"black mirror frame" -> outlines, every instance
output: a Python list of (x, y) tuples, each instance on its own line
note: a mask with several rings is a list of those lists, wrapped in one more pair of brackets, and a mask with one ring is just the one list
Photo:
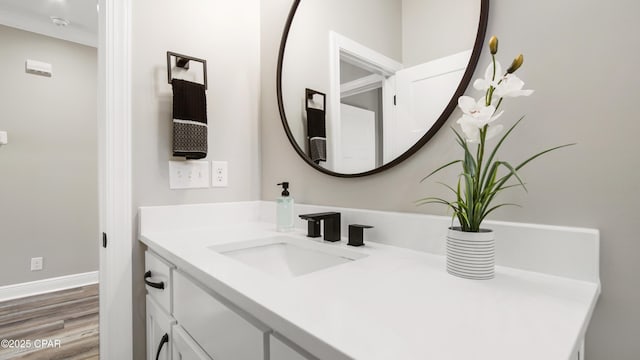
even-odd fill
[(283, 31), (278, 57), (276, 80), (278, 106), (283, 127), (288, 138), (291, 144), (300, 157), (308, 164), (315, 169), (328, 175), (344, 178), (353, 178), (366, 176), (376, 174), (391, 168), (410, 157), (429, 141), (448, 119), (456, 107), (458, 98), (463, 95), (471, 80), (481, 54), (488, 22), (489, 6), (489, 0), (481, 0), (481, 7), (478, 28), (473, 50), (468, 65), (461, 81), (450, 101), (434, 124), (420, 140), (399, 156), (389, 163), (366, 172), (351, 174), (345, 174), (332, 171), (322, 167), (313, 162), (301, 148), (297, 143), (289, 127), (284, 108), (282, 93), (282, 68), (287, 39), (297, 8), (302, 0), (294, 0)]

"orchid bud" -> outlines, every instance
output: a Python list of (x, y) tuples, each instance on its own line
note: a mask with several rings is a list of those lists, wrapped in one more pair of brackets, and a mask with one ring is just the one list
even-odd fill
[(511, 74), (515, 72), (516, 70), (522, 66), (523, 62), (523, 55), (521, 54), (514, 59), (510, 67), (508, 68), (507, 73)]
[(492, 36), (489, 41), (489, 46), (491, 54), (494, 55), (497, 53), (498, 49), (498, 39), (496, 36)]

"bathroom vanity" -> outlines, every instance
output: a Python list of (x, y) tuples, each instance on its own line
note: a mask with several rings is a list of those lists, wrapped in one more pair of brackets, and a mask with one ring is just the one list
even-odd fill
[[(584, 359), (582, 352), (584, 336), (600, 290), (598, 275), (598, 234), (596, 230), (494, 222), (487, 224), (496, 230), (498, 256), (495, 280), (474, 281), (457, 278), (446, 273), (442, 252), (448, 218), (433, 216), (297, 205), (296, 214), (333, 210), (342, 213), (342, 241), (332, 243), (306, 237), (306, 222), (299, 220), (293, 233), (275, 232), (275, 204), (270, 202), (241, 202), (236, 203), (148, 207), (139, 209), (140, 241), (147, 245), (145, 279), (147, 286), (147, 359), (171, 359), (262, 360), (317, 359), (482, 359), (501, 360), (523, 359), (572, 360)], [(365, 235), (365, 247), (347, 246), (347, 226), (354, 223), (367, 223), (376, 226)]]

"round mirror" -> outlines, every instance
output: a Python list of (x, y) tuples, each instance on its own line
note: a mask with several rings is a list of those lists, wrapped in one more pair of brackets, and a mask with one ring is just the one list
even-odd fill
[(489, 0), (294, 0), (283, 34), (278, 61), (277, 87), (279, 110), (286, 133), (294, 148), (306, 162), (321, 172), (340, 177), (356, 177), (376, 173), (396, 165), (414, 153), (431, 138), (451, 114), (469, 83), (480, 54), (487, 23)]

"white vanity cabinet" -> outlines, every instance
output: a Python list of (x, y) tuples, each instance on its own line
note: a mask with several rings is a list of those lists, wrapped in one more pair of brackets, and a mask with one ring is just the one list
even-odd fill
[(147, 360), (171, 360), (172, 335), (171, 330), (176, 321), (168, 314), (152, 299), (150, 295), (146, 295), (146, 325), (147, 331), (146, 342)]
[(154, 253), (147, 251), (145, 254), (145, 275), (144, 280), (147, 288), (146, 305), (146, 325), (147, 333), (146, 340), (147, 360), (171, 360), (171, 352), (172, 340), (171, 329), (176, 320), (171, 315), (171, 284), (172, 266)]
[(233, 305), (223, 303), (223, 299), (197, 285), (183, 273), (176, 271), (173, 278), (174, 282), (174, 316), (177, 321), (211, 357), (217, 360), (251, 360), (266, 359), (264, 351), (269, 329), (251, 321), (248, 317), (239, 315), (240, 309), (232, 309)]
[(145, 279), (147, 286), (147, 360), (155, 360), (158, 353), (161, 360), (303, 360), (316, 359), (311, 356), (304, 356), (274, 336), (272, 330), (229, 302), (196, 281), (151, 251), (147, 251), (146, 256), (147, 261)]
[(172, 348), (173, 360), (212, 360), (184, 330), (181, 326), (177, 325), (172, 328), (173, 341)]

